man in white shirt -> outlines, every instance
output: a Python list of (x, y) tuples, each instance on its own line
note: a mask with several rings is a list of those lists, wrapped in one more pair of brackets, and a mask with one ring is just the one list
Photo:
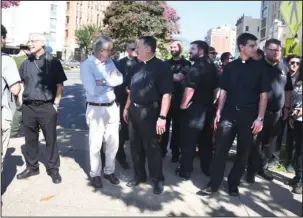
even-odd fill
[(114, 87), (122, 84), (123, 80), (123, 76), (117, 69), (114, 63), (110, 58), (112, 54), (113, 46), (112, 39), (106, 36), (100, 36), (93, 44), (93, 49), (94, 55), (85, 60), (81, 65), (80, 70), (80, 75), (86, 94), (87, 105), (86, 120), (89, 127), (89, 141), (90, 163), (90, 174), (92, 181), (92, 185), (97, 188), (103, 188), (101, 177), (102, 164), (101, 160), (100, 151), (102, 146), (102, 142), (104, 141), (105, 151), (105, 157), (104, 177), (109, 180), (113, 184), (119, 184), (119, 179), (114, 175), (115, 167), (115, 159), (119, 144), (119, 109), (115, 102), (115, 98)]
[[(3, 159), (5, 156), (9, 142), (11, 128), (11, 124), (14, 112), (16, 107), (15, 100), (13, 95), (17, 96), (20, 92), (21, 87), (20, 84), (21, 79), (15, 62), (12, 58), (5, 54), (2, 54), (2, 103), (1, 107), (2, 119), (1, 132), (2, 142), (1, 151), (2, 159), (1, 168), (3, 168)], [(5, 47), (5, 42), (7, 33), (6, 28), (1, 24), (1, 48)]]

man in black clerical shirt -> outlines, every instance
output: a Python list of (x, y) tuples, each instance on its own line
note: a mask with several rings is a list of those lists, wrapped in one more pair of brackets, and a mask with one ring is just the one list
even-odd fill
[(166, 117), (169, 110), (171, 99), (171, 94), (173, 90), (173, 75), (168, 64), (155, 57), (156, 47), (156, 39), (151, 36), (141, 36), (138, 41), (136, 51), (141, 62), (133, 68), (129, 86), (129, 96), (123, 114), (125, 120), (129, 125), (129, 131), (131, 154), (134, 167), (134, 178), (126, 185), (130, 187), (136, 186), (140, 183), (146, 181), (145, 158), (147, 158), (149, 172), (153, 182), (153, 194), (161, 194), (163, 191), (163, 185), (164, 179), (162, 167), (162, 151), (160, 145), (160, 141), (161, 135), (166, 131)]
[(248, 163), (247, 176), (246, 178), (248, 182), (253, 183), (255, 182), (255, 174), (257, 173), (266, 180), (273, 180), (273, 177), (267, 169), (268, 163), (272, 155), (276, 145), (277, 138), (281, 130), (281, 125), (280, 118), (283, 113), (283, 120), (287, 119), (291, 106), (291, 98), (293, 87), (291, 77), (283, 67), (280, 62), (282, 50), (281, 43), (278, 39), (269, 39), (265, 44), (265, 58), (260, 61), (264, 66), (265, 72), (269, 77), (271, 85), (271, 90), (268, 95), (268, 101), (264, 121), (264, 126), (262, 131), (258, 135), (256, 139), (256, 145), (252, 150)]
[[(189, 179), (192, 168), (193, 159), (195, 155), (196, 145), (199, 137), (206, 123), (207, 112), (211, 109), (214, 99), (214, 91), (216, 87), (217, 77), (215, 64), (208, 58), (208, 49), (209, 47), (207, 43), (203, 41), (198, 40), (191, 43), (190, 52), (190, 60), (194, 61), (194, 63), (187, 73), (184, 84), (185, 89), (180, 107), (183, 111), (181, 123), (180, 146), (181, 150), (180, 165), (176, 170), (176, 174), (185, 179)], [(204, 164), (207, 159), (212, 157), (212, 147), (208, 147), (209, 143), (201, 145), (199, 148), (200, 152), (204, 154), (201, 160)], [(208, 166), (203, 166), (203, 168), (208, 170)]]
[(129, 169), (129, 165), (127, 161), (126, 160), (126, 155), (124, 149), (124, 145), (126, 140), (128, 140), (128, 127), (126, 122), (124, 121), (123, 116), (123, 112), (127, 99), (128, 94), (127, 93), (126, 89), (127, 85), (126, 83), (126, 79), (128, 75), (136, 64), (138, 64), (137, 54), (135, 50), (137, 48), (136, 47), (135, 43), (132, 43), (127, 46), (127, 51), (128, 55), (120, 60), (118, 62), (117, 66), (120, 72), (123, 74), (124, 80), (122, 85), (115, 87), (116, 101), (120, 108), (120, 120), (119, 141), (119, 148), (117, 153), (116, 158), (120, 164), (124, 169)]
[(192, 64), (181, 55), (182, 51), (182, 45), (180, 41), (171, 42), (170, 51), (172, 58), (167, 61), (173, 73), (174, 87), (172, 98), (171, 106), (168, 114), (167, 115), (166, 126), (166, 130), (162, 137), (161, 142), (161, 146), (164, 157), (167, 151), (167, 147), (169, 139), (169, 132), (171, 120), (172, 120), (172, 134), (171, 138), (170, 147), (172, 151), (172, 162), (178, 162), (179, 158), (180, 140), (180, 126), (181, 112), (180, 107), (183, 91), (182, 85), (185, 77), (186, 72), (186, 68), (189, 68)]
[(24, 171), (17, 175), (17, 179), (24, 179), (39, 174), (39, 165), (38, 161), (39, 147), (39, 127), (41, 128), (45, 138), (47, 155), (47, 162), (46, 166), (48, 175), (52, 178), (53, 183), (57, 184), (61, 182), (61, 177), (59, 171), (60, 162), (57, 143), (57, 135), (56, 131), (58, 107), (63, 93), (63, 82), (67, 80), (67, 79), (60, 61), (45, 51), (45, 44), (46, 40), (43, 34), (31, 34), (28, 43), (29, 48), (32, 55), (22, 63), (20, 70), (20, 75), (24, 88), (23, 92), (22, 119), (24, 127), (25, 139), (25, 150), (24, 155), (26, 163), (26, 168)]
[(216, 129), (215, 146), (215, 150), (210, 169), (210, 179), (206, 187), (196, 194), (207, 195), (217, 192), (223, 179), (224, 175), (225, 167), (229, 151), (237, 134), (237, 150), (235, 162), (231, 171), (228, 177), (229, 194), (235, 197), (239, 195), (238, 187), (242, 176), (246, 167), (249, 153), (254, 144), (254, 135), (262, 130), (264, 115), (267, 104), (267, 94), (270, 90), (270, 83), (261, 63), (252, 59), (256, 54), (257, 46), (257, 37), (249, 33), (243, 33), (237, 39), (237, 44), (240, 52), (240, 56), (237, 60), (233, 61), (227, 65), (220, 79), (219, 83), (220, 93), (217, 112), (214, 122), (214, 128)]

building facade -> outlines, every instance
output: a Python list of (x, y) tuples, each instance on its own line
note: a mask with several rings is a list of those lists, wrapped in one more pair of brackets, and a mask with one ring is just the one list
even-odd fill
[[(106, 8), (110, 3), (110, 1), (65, 1), (66, 7), (65, 38), (65, 47), (63, 56), (67, 59), (73, 59), (81, 53), (78, 48), (79, 48), (75, 35), (75, 31), (82, 26), (89, 24), (94, 24), (102, 26), (102, 21), (104, 17), (104, 12)], [(79, 57), (75, 58), (79, 60)]]
[(261, 22), (259, 18), (254, 18), (250, 16), (245, 16), (243, 13), (243, 16), (238, 19), (236, 24), (237, 30), (237, 32), (236, 37), (237, 37), (243, 33), (248, 32), (246, 33), (250, 33), (254, 35), (260, 39), (260, 26)]
[(210, 29), (207, 33), (207, 36), (205, 37), (205, 41), (211, 46), (215, 48), (218, 53), (221, 54), (224, 52), (229, 52), (233, 55), (235, 54), (236, 42), (236, 26), (226, 25), (222, 25), (222, 26), (215, 28)]
[[(8, 29), (7, 42), (7, 46), (18, 46), (21, 44), (26, 44), (30, 33), (44, 33), (47, 39), (47, 44), (51, 46), (55, 55), (58, 52), (62, 52), (64, 45), (64, 28), (66, 8), (65, 9), (66, 4), (61, 1), (21, 1), (19, 6), (6, 9), (2, 9), (2, 24)], [(32, 12), (34, 8), (38, 9)]]

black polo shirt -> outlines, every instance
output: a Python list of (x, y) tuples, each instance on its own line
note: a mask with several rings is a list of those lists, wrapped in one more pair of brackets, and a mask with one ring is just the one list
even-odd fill
[(137, 58), (129, 59), (131, 58), (125, 57), (118, 61), (117, 66), (118, 70), (123, 74), (123, 84), (114, 88), (115, 93), (116, 97), (116, 101), (121, 104), (125, 104), (127, 99), (128, 94), (127, 94), (126, 90), (127, 84), (127, 76), (131, 71), (134, 66), (139, 62)]
[[(166, 61), (170, 66), (171, 70), (173, 73), (174, 74), (182, 73), (185, 77), (188, 70), (185, 69), (191, 67), (191, 62), (187, 60), (183, 57), (182, 58), (178, 60), (174, 60), (172, 57), (170, 60)], [(174, 83), (173, 93), (174, 97), (179, 97), (181, 98), (183, 90), (182, 84), (183, 83), (174, 81), (173, 83)]]
[(274, 65), (270, 64), (269, 62), (264, 59), (260, 61), (265, 67), (266, 72), (264, 73), (267, 73), (269, 77), (271, 86), (271, 90), (268, 94), (268, 98), (267, 109), (268, 110), (276, 112), (282, 109), (285, 103), (285, 91), (292, 91), (293, 87), (291, 77), (289, 73), (287, 73), (287, 70), (284, 64), (280, 62)]
[(67, 80), (67, 79), (60, 61), (58, 59), (47, 53), (45, 53), (38, 58), (31, 56), (23, 62), (20, 68), (20, 77), (24, 84), (23, 100), (38, 100), (47, 101), (54, 100), (56, 96), (57, 88), (57, 84), (62, 83)]
[(129, 82), (128, 86), (130, 90), (130, 98), (133, 103), (144, 105), (152, 104), (153, 102), (157, 102), (161, 103), (162, 98), (163, 94), (172, 93), (173, 89), (173, 74), (168, 64), (161, 60), (156, 57), (152, 57), (149, 61), (145, 62), (141, 62), (134, 67), (131, 74), (127, 77)]
[(227, 92), (226, 100), (225, 102), (224, 111), (232, 113), (236, 111), (236, 108), (249, 108), (257, 110), (258, 108), (261, 93), (268, 92), (271, 90), (270, 81), (263, 64), (259, 61), (251, 59), (243, 61), (239, 58), (227, 64), (219, 80), (219, 87)]
[(191, 100), (194, 104), (195, 103), (202, 105), (212, 105), (214, 98), (214, 89), (216, 88), (217, 82), (217, 70), (215, 64), (207, 57), (201, 57), (193, 63), (192, 67), (189, 70), (185, 79), (184, 86), (185, 88), (190, 87), (188, 88), (193, 88), (195, 91), (193, 96)]

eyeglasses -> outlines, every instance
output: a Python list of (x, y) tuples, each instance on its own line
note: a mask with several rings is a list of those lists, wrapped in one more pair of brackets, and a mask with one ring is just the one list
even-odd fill
[(234, 60), (234, 57), (229, 57), (229, 60)]
[(136, 50), (136, 48), (132, 48), (129, 50), (134, 51)]
[(293, 61), (289, 63), (291, 64), (289, 65), (292, 65), (297, 64), (295, 65), (299, 66), (300, 62), (297, 62)]
[(272, 52), (281, 52), (283, 50), (277, 49), (270, 49), (268, 48), (266, 49)]
[(213, 55), (217, 55), (217, 52), (209, 52), (209, 54)]

